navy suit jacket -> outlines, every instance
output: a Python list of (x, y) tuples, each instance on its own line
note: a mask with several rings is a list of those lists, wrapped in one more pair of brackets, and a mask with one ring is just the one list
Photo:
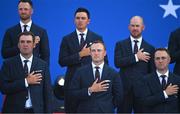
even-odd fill
[(154, 49), (155, 51), (154, 47), (149, 44), (144, 40), (142, 40), (142, 45), (141, 43), (140, 49), (144, 48), (144, 51), (149, 53), (151, 54), (151, 58), (147, 63), (143, 61), (136, 62), (134, 52), (133, 54), (131, 41), (129, 37), (128, 39), (123, 40), (116, 43), (115, 51), (114, 62), (116, 67), (119, 68), (120, 68), (120, 75), (122, 79), (125, 92), (127, 92), (131, 89), (130, 88), (131, 83), (133, 83), (140, 80), (142, 76), (143, 76), (153, 71), (154, 69), (154, 63), (153, 59)]
[[(145, 107), (144, 112), (157, 113), (179, 113), (180, 111), (180, 90), (179, 90), (177, 95), (172, 95), (167, 97), (169, 98), (165, 99), (161, 85), (160, 81), (156, 72), (150, 74), (146, 76), (145, 75), (144, 81), (144, 85), (140, 87), (142, 87), (142, 89), (143, 99), (142, 104), (143, 102)], [(169, 73), (169, 75), (167, 84), (168, 86), (171, 82), (172, 84), (173, 85), (177, 84), (180, 88), (180, 77), (176, 75), (172, 74), (174, 73)]]
[[(20, 52), (18, 46), (18, 35), (22, 32), (21, 29), (20, 24), (18, 24), (8, 29), (7, 30), (5, 33), (3, 40), (2, 45), (1, 53), (3, 58), (7, 58), (15, 56), (19, 54)], [(32, 24), (30, 30), (35, 36), (39, 36), (40, 37), (40, 41), (36, 46), (33, 51), (33, 54), (37, 57), (39, 57), (45, 61), (49, 64), (50, 54), (49, 44), (48, 37), (46, 30), (38, 26), (33, 23)]]
[[(2, 93), (6, 95), (2, 111), (3, 112), (7, 113), (8, 112), (12, 113), (15, 112), (15, 113), (24, 112), (25, 105), (26, 99), (28, 95), (27, 93), (28, 90), (25, 86), (25, 74), (24, 72), (22, 63), (19, 55), (5, 60), (2, 66), (0, 74), (0, 89)], [(34, 56), (33, 59), (31, 69), (30, 71), (42, 70), (42, 80), (40, 84), (34, 85), (29, 85), (29, 88), (31, 99), (34, 112), (37, 113), (51, 112), (52, 110), (52, 106), (51, 108), (52, 102), (52, 92), (51, 83), (50, 79), (49, 68), (46, 62)]]
[[(74, 74), (77, 69), (78, 68), (84, 65), (91, 63), (91, 57), (89, 56), (84, 57), (80, 59), (79, 53), (81, 49), (79, 45), (79, 42), (78, 37), (76, 31), (74, 31), (68, 35), (63, 37), (60, 48), (59, 57), (59, 64), (63, 67), (65, 67), (66, 65), (67, 69), (65, 79), (65, 89), (68, 89), (70, 82)], [(85, 39), (86, 44), (91, 45), (89, 44), (96, 40), (101, 40), (102, 42), (102, 37), (89, 30), (88, 29), (86, 40)], [(107, 62), (107, 59), (106, 60)]]
[(116, 71), (108, 66), (109, 65), (104, 64), (103, 70), (102, 72), (101, 81), (106, 80), (110, 80), (109, 87), (107, 91), (103, 92), (96, 93), (92, 93), (90, 97), (88, 94), (88, 89), (93, 83), (95, 81), (93, 73), (92, 65), (90, 64), (87, 65), (78, 69), (75, 74), (72, 80), (71, 87), (72, 96), (78, 101), (78, 107), (77, 112), (99, 113), (111, 113), (113, 112), (115, 107), (120, 105), (121, 101), (122, 103), (123, 92), (122, 83), (120, 77)]
[(170, 53), (171, 57), (171, 63), (175, 63), (174, 69), (174, 73), (178, 75), (180, 75), (180, 28), (176, 29), (178, 30), (173, 31), (170, 35), (168, 46), (168, 49)]

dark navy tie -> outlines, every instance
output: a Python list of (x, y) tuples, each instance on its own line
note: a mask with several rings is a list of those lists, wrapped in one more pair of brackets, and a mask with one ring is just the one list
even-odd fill
[(98, 79), (97, 83), (98, 82), (100, 81), (100, 75), (99, 68), (101, 67), (96, 66), (95, 69), (96, 67), (95, 75), (95, 79)]
[(27, 25), (24, 25), (24, 31), (22, 32), (27, 32)]
[(134, 44), (135, 42), (134, 47), (134, 53), (135, 55), (138, 51), (138, 47), (137, 43), (140, 42), (138, 40), (134, 40)]
[(80, 33), (79, 35), (81, 36), (80, 41), (80, 47), (82, 48), (84, 45), (85, 40), (84, 39), (84, 33)]
[(166, 88), (166, 80), (165, 79), (166, 75), (161, 75), (160, 77), (162, 78), (161, 85), (162, 85), (162, 89), (165, 90)]
[(26, 77), (28, 74), (28, 69), (27, 62), (30, 60), (24, 60), (24, 67), (23, 67), (25, 75)]

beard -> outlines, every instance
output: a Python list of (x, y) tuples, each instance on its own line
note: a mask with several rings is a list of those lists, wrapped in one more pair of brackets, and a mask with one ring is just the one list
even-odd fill
[(28, 20), (32, 17), (31, 16), (23, 14), (24, 15), (20, 15), (20, 19), (24, 21), (27, 20)]

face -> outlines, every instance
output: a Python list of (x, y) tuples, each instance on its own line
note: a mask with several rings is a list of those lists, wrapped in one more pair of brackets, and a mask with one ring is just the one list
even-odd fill
[(139, 38), (142, 34), (143, 29), (144, 31), (144, 26), (143, 21), (141, 17), (136, 16), (134, 17), (130, 20), (129, 28), (131, 35), (135, 38)]
[(157, 51), (155, 54), (155, 58), (154, 58), (156, 69), (160, 71), (166, 71), (168, 68), (168, 66), (170, 62), (170, 58), (166, 51)]
[(26, 57), (30, 57), (32, 55), (34, 46), (33, 39), (31, 35), (22, 35), (19, 40), (18, 44), (18, 48), (19, 48), (22, 55)]
[(83, 32), (87, 27), (88, 23), (89, 25), (90, 19), (88, 19), (88, 17), (86, 13), (84, 12), (79, 12), (77, 13), (76, 13), (75, 17), (75, 21), (76, 27), (78, 30)]
[(105, 55), (106, 57), (106, 52), (103, 45), (100, 43), (95, 43), (94, 45), (93, 43), (90, 49), (90, 51), (93, 63), (96, 64), (101, 64), (104, 60)]
[(25, 2), (20, 2), (18, 6), (18, 10), (20, 17), (22, 21), (29, 20), (30, 20), (31, 16), (33, 12), (33, 10), (29, 3)]

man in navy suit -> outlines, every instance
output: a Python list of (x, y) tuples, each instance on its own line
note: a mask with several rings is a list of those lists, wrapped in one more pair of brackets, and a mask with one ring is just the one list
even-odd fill
[(176, 29), (175, 31), (171, 32), (168, 45), (168, 49), (170, 53), (171, 59), (171, 63), (175, 63), (174, 70), (173, 72), (178, 75), (180, 75), (180, 28)]
[(90, 50), (90, 54), (92, 58), (92, 62), (89, 64), (78, 69), (75, 74), (72, 80), (71, 87), (70, 91), (72, 92), (72, 96), (78, 100), (78, 105), (77, 112), (80, 113), (113, 113), (115, 108), (121, 104), (123, 95), (122, 87), (122, 83), (120, 77), (116, 71), (110, 67), (105, 63), (104, 62), (104, 58), (106, 54), (106, 50), (104, 44), (100, 41), (96, 41), (91, 45)]
[(47, 113), (52, 112), (52, 92), (50, 76), (48, 64), (44, 61), (39, 58), (35, 57), (33, 54), (33, 49), (35, 46), (35, 36), (30, 32), (22, 32), (19, 36), (18, 49), (19, 47), (20, 53), (20, 54), (16, 56), (6, 59), (3, 64), (0, 73), (0, 89), (2, 93), (6, 95), (3, 106), (2, 111), (4, 113)]
[(179, 91), (180, 84), (180, 77), (174, 74), (169, 71), (168, 66), (170, 62), (170, 56), (167, 50), (168, 49), (162, 48), (157, 48), (154, 55), (154, 60), (156, 68), (156, 71), (144, 77), (144, 84), (145, 85), (141, 86), (142, 90), (141, 94), (143, 95), (143, 105), (144, 107), (145, 105), (144, 112), (151, 113), (179, 113), (180, 111), (180, 89)]
[(124, 100), (122, 106), (118, 108), (118, 112), (129, 113), (131, 113), (133, 109), (135, 113), (136, 112), (141, 112), (141, 108), (140, 104), (136, 101), (136, 97), (139, 97), (139, 93), (135, 92), (139, 89), (141, 89), (137, 86), (140, 83), (143, 76), (149, 73), (153, 70), (154, 65), (153, 64), (153, 58), (152, 54), (154, 53), (154, 47), (152, 46), (144, 40), (142, 36), (142, 32), (144, 28), (143, 18), (139, 16), (133, 16), (130, 21), (129, 27), (130, 33), (130, 37), (124, 40), (116, 42), (114, 61), (117, 68), (120, 68), (120, 75), (122, 79), (124, 90)]
[(35, 39), (35, 43), (36, 45), (33, 51), (33, 55), (37, 57), (39, 57), (45, 61), (49, 64), (50, 55), (49, 44), (48, 38), (46, 30), (38, 26), (32, 22), (31, 16), (33, 13), (33, 5), (31, 0), (20, 0), (18, 4), (18, 10), (20, 18), (20, 23), (8, 29), (7, 30), (5, 33), (2, 44), (2, 48), (1, 52), (3, 59), (15, 56), (19, 54), (20, 52), (18, 46), (17, 48), (18, 40), (18, 35), (22, 32), (26, 31), (30, 31), (36, 36)]
[[(68, 88), (69, 90), (71, 80), (76, 70), (80, 67), (90, 63), (91, 62), (90, 51), (89, 47), (92, 43), (92, 42), (96, 40), (101, 40), (102, 42), (102, 37), (91, 31), (87, 28), (88, 23), (89, 25), (90, 19), (90, 14), (88, 10), (84, 8), (78, 8), (75, 13), (74, 21), (76, 26), (76, 30), (73, 32), (63, 37), (60, 48), (59, 57), (59, 64), (63, 67), (67, 67), (67, 70), (65, 76), (65, 111), (73, 113), (76, 112), (77, 106), (75, 101), (73, 102), (72, 103), (71, 95), (68, 94)], [(107, 56), (106, 58), (106, 63), (107, 61)]]

